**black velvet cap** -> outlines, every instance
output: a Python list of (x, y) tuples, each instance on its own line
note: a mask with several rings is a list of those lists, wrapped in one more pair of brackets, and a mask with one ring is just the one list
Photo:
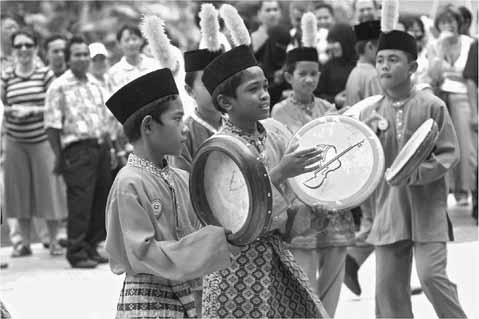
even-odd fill
[(402, 31), (395, 30), (385, 33), (381, 33), (379, 40), (377, 53), (378, 51), (390, 49), (395, 50), (400, 50), (408, 53), (412, 55), (417, 60), (417, 46), (415, 38), (408, 33)]
[(291, 50), (287, 52), (287, 56), (286, 61), (287, 64), (291, 64), (296, 62), (303, 61), (319, 62), (318, 53), (316, 48), (310, 47), (300, 47)]
[(117, 91), (106, 101), (106, 105), (119, 122), (122, 124), (133, 114), (148, 104), (166, 96), (178, 94), (178, 90), (170, 69), (166, 68), (151, 72), (136, 79), (128, 83)]
[(381, 32), (381, 28), (380, 21), (378, 20), (375, 20), (371, 21), (367, 21), (354, 26), (354, 31), (356, 36), (356, 40), (359, 41), (363, 41), (374, 40), (379, 38)]
[(211, 95), (216, 87), (228, 78), (239, 72), (252, 66), (257, 66), (258, 64), (250, 47), (246, 45), (240, 45), (220, 55), (204, 68), (204, 72), (201, 80)]
[(185, 69), (186, 72), (194, 72), (203, 70), (207, 65), (217, 57), (222, 54), (222, 51), (220, 50), (213, 52), (207, 49), (200, 49), (196, 50), (188, 51), (184, 53)]

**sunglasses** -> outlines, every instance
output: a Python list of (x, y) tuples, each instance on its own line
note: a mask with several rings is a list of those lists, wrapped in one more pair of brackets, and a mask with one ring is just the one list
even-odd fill
[(27, 48), (25, 49), (30, 49), (34, 47), (35, 45), (32, 43), (21, 43), (13, 45), (13, 48), (16, 49), (21, 49), (23, 47)]

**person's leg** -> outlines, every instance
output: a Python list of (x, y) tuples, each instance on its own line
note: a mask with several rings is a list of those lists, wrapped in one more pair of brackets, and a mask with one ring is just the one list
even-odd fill
[(88, 244), (86, 240), (90, 222), (90, 219), (96, 180), (96, 164), (97, 152), (83, 144), (75, 144), (68, 148), (64, 151), (65, 167), (63, 171), (63, 175), (67, 188), (68, 215), (67, 230), (69, 244), (67, 248), (67, 260), (74, 266), (81, 262), (88, 260)]
[(33, 217), (32, 221), (33, 225), (33, 227), (38, 237), (43, 244), (45, 248), (48, 248), (50, 244), (50, 238), (49, 229), (47, 223), (47, 221), (43, 218), (37, 217)]
[(49, 245), (50, 255), (55, 256), (63, 255), (64, 251), (60, 245), (59, 246), (57, 238), (59, 225), (60, 222), (57, 220), (47, 220), (46, 223), (48, 228), (49, 240)]
[(412, 257), (412, 242), (408, 241), (401, 241), (393, 244), (380, 246), (375, 246), (376, 262), (376, 290), (375, 294), (376, 306), (376, 318), (411, 318), (413, 317), (410, 293), (410, 284)]
[(333, 318), (337, 307), (337, 306), (344, 277), (345, 263), (346, 251), (346, 247), (328, 247), (319, 249), (319, 274), (317, 284), (318, 296), (327, 312)]
[(31, 247), (30, 249), (31, 239), (31, 219), (27, 218), (19, 218), (18, 221), (19, 228), (22, 235), (22, 244), (20, 248), (15, 250), (14, 251), (11, 256), (14, 257), (19, 257), (28, 256), (32, 254)]
[(458, 299), (457, 289), (455, 284), (450, 281), (446, 273), (447, 261), (447, 247), (445, 242), (437, 242), (435, 243), (414, 243), (414, 253), (416, 261), (416, 267), (419, 279), (423, 288), (425, 294), (433, 306), (438, 317), (443, 318), (467, 318), (463, 310)]

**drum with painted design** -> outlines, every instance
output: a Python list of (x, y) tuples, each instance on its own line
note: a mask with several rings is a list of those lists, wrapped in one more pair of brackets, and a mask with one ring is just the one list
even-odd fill
[(333, 211), (346, 209), (357, 206), (367, 199), (377, 186), (384, 173), (384, 154), (380, 141), (374, 132), (365, 124), (348, 116), (335, 115), (337, 116), (325, 116), (310, 122), (297, 131), (290, 143), (290, 147), (299, 143), (299, 150), (312, 147), (323, 149), (323, 158), (317, 163), (312, 165), (320, 165), (315, 171), (307, 173), (288, 179), (288, 183), (301, 201), (310, 206), (319, 206), (325, 209)]
[(426, 158), (429, 157), (433, 149), (439, 133), (438, 126), (434, 119), (428, 119), (417, 129), (402, 148), (397, 156), (391, 165), (391, 167), (386, 170), (385, 177), (386, 181), (391, 185), (395, 186), (403, 184)]
[(195, 156), (190, 177), (190, 194), (193, 207), (198, 217), (204, 224), (221, 226), (233, 232), (227, 237), (231, 244), (240, 246), (250, 243), (258, 237), (268, 231), (271, 223), (272, 205), (272, 192), (270, 179), (265, 167), (256, 149), (238, 138), (226, 135), (215, 135), (203, 143)]

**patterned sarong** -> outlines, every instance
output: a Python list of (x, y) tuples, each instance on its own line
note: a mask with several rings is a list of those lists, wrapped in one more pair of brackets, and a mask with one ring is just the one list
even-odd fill
[(147, 274), (140, 274), (132, 276), (127, 275), (124, 282), (117, 307), (116, 319), (130, 319), (169, 318), (192, 318), (196, 317), (195, 301), (191, 291), (191, 286), (189, 282), (175, 283)]
[(224, 318), (228, 317), (243, 318), (329, 318), (321, 303), (310, 287), (307, 277), (296, 262), (291, 252), (284, 247), (278, 234), (273, 233), (244, 247), (239, 254), (233, 256), (232, 265), (228, 268), (214, 273), (204, 277), (203, 286), (202, 318)]

